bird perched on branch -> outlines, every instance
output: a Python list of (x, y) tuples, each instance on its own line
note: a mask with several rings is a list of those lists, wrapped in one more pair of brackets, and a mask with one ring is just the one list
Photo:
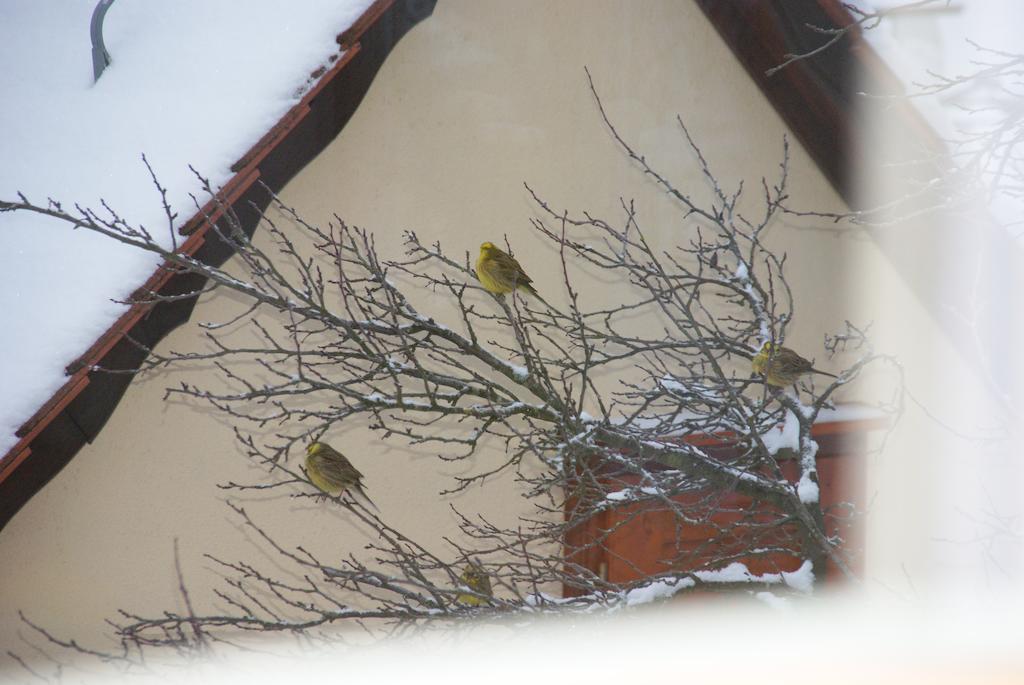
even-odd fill
[(379, 510), (366, 493), (362, 484), (362, 475), (345, 456), (325, 443), (319, 442), (313, 442), (307, 447), (305, 465), (306, 471), (312, 483), (319, 489), (328, 495), (336, 497), (347, 491), (351, 493), (356, 490), (374, 509)]
[(547, 304), (532, 285), (532, 280), (525, 272), (517, 260), (490, 242), (484, 242), (480, 247), (480, 253), (474, 268), (481, 284), (487, 291), (497, 295), (502, 295), (513, 291), (518, 288), (529, 293)]
[(758, 353), (752, 358), (752, 368), (754, 373), (765, 376), (768, 385), (779, 387), (786, 387), (796, 383), (801, 376), (810, 373), (816, 373), (836, 378), (836, 375), (813, 368), (812, 362), (804, 358), (794, 351), (781, 345), (774, 345), (770, 342), (765, 342)]
[[(478, 594), (492, 597), (492, 589), (490, 579), (487, 573), (478, 562), (470, 560), (460, 576), (460, 580), (464, 585)], [(458, 603), (470, 606), (479, 606), (487, 604), (487, 600), (472, 594), (460, 594), (455, 598)]]

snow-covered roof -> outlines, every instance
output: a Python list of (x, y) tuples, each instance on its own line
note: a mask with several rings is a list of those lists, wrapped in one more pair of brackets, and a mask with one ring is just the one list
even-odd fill
[[(146, 225), (170, 245), (171, 238), (159, 199), (140, 157), (144, 153), (168, 191), (180, 225), (196, 213), (188, 193), (201, 194), (199, 182), (188, 168), (190, 164), (220, 186), (233, 177), (231, 167), (301, 99), (314, 71), (338, 53), (336, 38), (365, 12), (373, 0), (248, 0), (243, 11), (231, 0), (200, 0), (115, 2), (107, 13), (103, 35), (113, 61), (97, 82), (93, 83), (89, 26), (94, 0), (13, 1), (0, 3), (0, 85), (5, 105), (0, 110), (0, 128), (3, 132), (0, 197), (11, 200), (18, 191), (39, 202), (48, 198), (96, 207), (103, 199), (131, 221)], [(65, 367), (83, 353), (128, 307), (121, 303), (159, 266), (153, 256), (98, 236), (52, 225), (45, 219), (22, 213), (0, 215), (0, 249), (6, 265), (0, 273), (0, 309), (5, 319), (0, 331), (0, 456), (16, 443), (15, 431), (66, 382)]]

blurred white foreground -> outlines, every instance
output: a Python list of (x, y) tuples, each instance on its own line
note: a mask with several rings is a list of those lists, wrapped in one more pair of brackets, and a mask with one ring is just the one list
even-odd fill
[[(560, 618), (536, 621), (470, 625), (463, 629), (354, 647), (301, 648), (287, 638), (261, 645), (278, 656), (242, 652), (228, 658), (221, 655), (208, 660), (165, 663), (148, 672), (120, 676), (129, 682), (238, 683), (319, 682), (375, 683), (380, 682), (503, 683), (616, 683), (654, 677), (670, 682), (713, 682), (858, 683), (925, 682), (1018, 683), (1024, 681), (1024, 632), (1018, 595), (998, 606), (956, 607), (935, 603), (926, 608), (906, 602), (861, 601), (850, 595), (775, 608), (758, 603), (737, 603), (725, 598), (677, 602), (611, 616)], [(66, 672), (68, 682), (111, 683), (112, 670), (88, 675)]]

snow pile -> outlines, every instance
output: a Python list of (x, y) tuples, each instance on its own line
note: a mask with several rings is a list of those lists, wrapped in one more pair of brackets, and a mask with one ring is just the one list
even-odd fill
[(766, 591), (754, 593), (754, 597), (760, 601), (776, 610), (783, 611), (788, 611), (793, 608), (787, 599), (774, 594), (774, 593)]
[(782, 427), (774, 426), (760, 436), (770, 455), (774, 455), (780, 450), (785, 448), (795, 451), (799, 449), (799, 421), (793, 412), (787, 410)]
[[(230, 167), (297, 102), (311, 72), (337, 52), (336, 35), (352, 25), (372, 0), (250, 0), (242, 7), (230, 0), (199, 0), (114, 2), (106, 16), (104, 39), (113, 62), (93, 85), (89, 23), (95, 0), (4, 0), (0, 5), (0, 86), (5, 106), (0, 107), (0, 199), (14, 200), (18, 190), (39, 204), (52, 196), (68, 207), (75, 203), (98, 207), (101, 197), (131, 222), (141, 223), (170, 245), (170, 235), (157, 194), (140, 159), (144, 152), (164, 185), (180, 224), (195, 214), (188, 193), (200, 194), (199, 184), (188, 169), (189, 163), (219, 185), (231, 179)], [(66, 381), (63, 370), (115, 321), (126, 307), (110, 300), (125, 298), (155, 270), (155, 258), (98, 236), (26, 215), (1, 214), (0, 251), (5, 267), (0, 272), (0, 303), (5, 319), (0, 331), (0, 456), (16, 443), (13, 433)]]
[(812, 479), (811, 471), (806, 471), (802, 474), (797, 486), (797, 493), (801, 502), (805, 504), (810, 504), (818, 502), (820, 494), (819, 487), (817, 483)]
[(717, 402), (721, 401), (722, 397), (718, 391), (714, 389), (698, 383), (685, 384), (673, 376), (667, 375), (659, 380), (661, 387), (665, 390), (681, 398), (686, 398), (692, 396), (711, 402)]
[(808, 440), (802, 447), (800, 456), (801, 466), (801, 477), (797, 487), (797, 491), (800, 501), (806, 504), (814, 503), (819, 501), (819, 488), (816, 480), (817, 476), (816, 467), (816, 457), (819, 445), (814, 440)]
[(674, 578), (663, 578), (630, 590), (624, 594), (624, 602), (626, 606), (635, 606), (671, 597), (681, 590), (692, 587), (696, 584), (694, 578), (705, 583), (752, 583), (772, 585), (784, 585), (800, 593), (810, 593), (813, 588), (814, 578), (812, 563), (805, 560), (799, 569), (792, 572), (768, 573), (760, 575), (752, 574), (745, 564), (736, 561), (721, 569), (712, 571), (697, 571), (690, 575)]
[(809, 439), (802, 449), (799, 442), (799, 423), (795, 414), (787, 409), (783, 426), (774, 426), (760, 436), (770, 454), (774, 455), (780, 450), (786, 448), (800, 453), (801, 467), (801, 476), (796, 488), (800, 501), (806, 504), (817, 502), (820, 494), (818, 485), (814, 479), (816, 472), (816, 463), (815, 458), (818, 448), (817, 442)]
[(605, 497), (606, 500), (615, 502), (628, 500), (632, 500), (643, 495), (648, 495), (655, 496), (663, 494), (661, 490), (655, 487), (645, 486), (645, 487), (625, 489), (609, 493)]
[(660, 382), (662, 387), (671, 392), (682, 394), (686, 394), (687, 390), (686, 386), (671, 376), (665, 375)]
[(665, 580), (659, 580), (638, 588), (626, 592), (625, 601), (626, 606), (632, 606), (649, 603), (657, 600), (671, 597), (681, 590), (694, 586), (695, 581), (687, 576), (679, 579)]
[(752, 574), (744, 563), (734, 562), (720, 570), (695, 572), (695, 576), (704, 582), (710, 582), (733, 583), (746, 582), (770, 584), (783, 584), (799, 592), (808, 593), (813, 589), (814, 578), (812, 562), (804, 561), (799, 569), (792, 572), (770, 573), (759, 575)]
[(815, 578), (813, 572), (813, 566), (811, 562), (805, 560), (802, 564), (800, 568), (793, 572), (782, 572), (781, 575), (784, 584), (800, 592), (806, 593), (810, 593), (813, 588)]

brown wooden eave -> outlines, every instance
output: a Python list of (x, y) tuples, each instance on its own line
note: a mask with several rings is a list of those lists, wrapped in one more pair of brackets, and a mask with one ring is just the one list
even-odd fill
[[(859, 27), (854, 28), (835, 44), (815, 55), (792, 63), (770, 76), (765, 72), (782, 64), (792, 54), (807, 54), (824, 43), (830, 38), (814, 28), (839, 29), (854, 24), (854, 18), (839, 0), (695, 0), (757, 86), (771, 103), (835, 189), (851, 209), (864, 209), (856, 194), (855, 173), (861, 166), (858, 158), (856, 132), (856, 100), (858, 91), (893, 94), (902, 91), (898, 79), (864, 38)], [(892, 114), (925, 149), (942, 150), (942, 142), (913, 106), (908, 101), (895, 101)]]

